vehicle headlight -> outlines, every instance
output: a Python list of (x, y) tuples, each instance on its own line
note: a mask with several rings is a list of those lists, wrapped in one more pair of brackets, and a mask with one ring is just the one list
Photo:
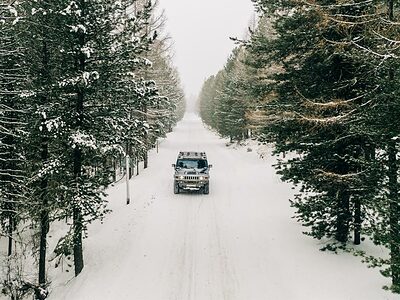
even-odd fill
[(183, 177), (182, 175), (178, 177), (178, 179), (183, 180), (184, 179), (184, 175)]
[(204, 180), (206, 178), (204, 176), (200, 176), (199, 179), (200, 180)]

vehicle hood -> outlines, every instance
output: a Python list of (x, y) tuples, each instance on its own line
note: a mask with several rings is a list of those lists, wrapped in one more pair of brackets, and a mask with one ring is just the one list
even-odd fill
[(201, 175), (208, 174), (208, 169), (183, 169), (177, 168), (179, 169), (175, 169), (175, 173), (178, 175)]

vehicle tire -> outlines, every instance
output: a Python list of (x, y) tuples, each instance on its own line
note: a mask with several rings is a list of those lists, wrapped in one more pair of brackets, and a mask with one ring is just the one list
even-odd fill
[(180, 193), (180, 189), (178, 183), (174, 182), (174, 194), (179, 194)]
[(208, 183), (204, 185), (203, 190), (203, 194), (209, 194), (209, 184)]

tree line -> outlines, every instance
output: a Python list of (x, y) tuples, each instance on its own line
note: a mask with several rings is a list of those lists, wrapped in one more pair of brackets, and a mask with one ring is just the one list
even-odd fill
[[(400, 132), (399, 47), (400, 43), (399, 10), (392, 1), (352, 1), (320, 0), (314, 1), (278, 0), (253, 0), (258, 16), (257, 26), (250, 29), (250, 37), (246, 40), (235, 39), (238, 45), (232, 52), (223, 69), (205, 81), (199, 97), (200, 114), (204, 122), (232, 141), (240, 141), (251, 136), (261, 143), (271, 143), (274, 147), (273, 153), (279, 157), (276, 169), (282, 179), (298, 187), (299, 191), (290, 202), (295, 209), (295, 218), (306, 227), (305, 234), (326, 241), (322, 250), (350, 251), (363, 257), (363, 261), (380, 268), (383, 275), (391, 278), (391, 285), (385, 288), (400, 293), (400, 210), (399, 187), (399, 142)], [(373, 257), (358, 247), (366, 238), (388, 249), (388, 257)]]
[[(105, 190), (116, 178), (115, 174), (127, 155), (132, 159), (131, 171), (134, 162), (143, 161), (145, 168), (148, 163), (147, 153), (155, 144), (158, 138), (164, 137), (184, 114), (184, 96), (177, 71), (171, 62), (171, 44), (167, 35), (163, 33), (165, 17), (155, 10), (156, 4), (146, 0), (113, 1), (109, 0), (51, 0), (21, 1), (7, 0), (0, 3), (0, 243), (5, 252), (0, 253), (2, 293), (15, 300), (34, 293), (36, 299), (46, 299), (49, 279), (46, 273), (48, 257), (48, 235), (51, 224), (67, 219), (68, 233), (60, 239), (52, 255), (72, 257), (76, 276), (84, 269), (83, 240), (87, 233), (87, 224), (103, 219), (108, 212)], [(21, 259), (29, 255), (37, 268), (34, 276), (25, 270)]]

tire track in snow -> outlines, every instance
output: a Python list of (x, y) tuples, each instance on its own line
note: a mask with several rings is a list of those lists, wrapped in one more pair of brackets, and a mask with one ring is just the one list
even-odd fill
[(198, 201), (198, 196), (193, 199), (188, 199), (189, 201), (194, 200), (193, 203), (189, 203), (190, 207), (190, 211), (187, 215), (184, 246), (183, 248), (184, 258), (182, 271), (183, 279), (183, 284), (182, 288), (180, 292), (181, 296), (180, 299), (185, 299), (192, 300), (196, 299), (197, 284), (198, 278), (197, 266), (198, 264), (198, 250), (201, 245), (198, 232), (199, 231), (198, 224), (200, 210), (203, 202), (202, 198), (198, 204), (195, 202)]
[[(300, 235), (302, 230), (292, 219), (287, 200), (293, 192), (281, 184), (272, 167), (261, 164), (255, 154), (233, 149), (227, 149), (218, 136), (204, 129), (198, 117), (187, 115), (180, 125), (161, 144), (159, 153), (151, 153), (150, 167), (132, 180), (132, 204), (126, 207), (123, 185), (110, 198), (117, 209), (107, 219), (103, 225), (91, 224), (89, 229), (97, 231), (85, 241), (87, 264), (82, 274), (63, 288), (59, 281), (57, 290), (49, 299), (56, 300), (66, 299), (83, 300), (137, 299), (142, 300), (250, 300), (281, 299), (300, 300), (335, 299), (394, 299), (388, 294), (381, 293), (379, 289), (385, 282), (373, 274), (364, 277), (365, 266), (358, 266), (351, 257), (330, 256), (316, 251), (317, 245)], [(179, 150), (197, 150), (207, 151), (209, 161), (213, 164), (210, 195), (185, 194), (174, 195), (172, 189), (172, 171), (170, 167)], [(366, 280), (354, 280), (354, 278), (365, 278)]]
[(223, 157), (225, 167), (226, 166), (233, 166), (229, 171), (230, 176), (228, 178), (223, 169), (215, 174), (215, 181), (218, 181), (218, 185), (211, 200), (212, 206), (214, 229), (214, 233), (216, 238), (215, 242), (217, 246), (219, 255), (219, 269), (223, 300), (232, 300), (237, 299), (237, 294), (240, 287), (238, 277), (237, 279), (235, 264), (227, 249), (229, 249), (227, 242), (228, 237), (225, 233), (228, 224), (225, 219), (224, 212), (219, 210), (218, 208), (223, 206), (228, 207), (235, 190), (237, 187), (237, 182), (231, 179), (236, 175), (236, 170), (233, 157), (225, 152), (223, 148), (219, 149), (217, 153), (219, 157)]
[(183, 263), (182, 267), (183, 283), (181, 291), (180, 290), (181, 295), (180, 299), (185, 299), (192, 300), (192, 294), (194, 278), (194, 249), (193, 245), (196, 239), (196, 234), (195, 221), (193, 217), (191, 212), (187, 217), (187, 221), (185, 225), (185, 232), (183, 252)]
[[(168, 256), (170, 263), (168, 267), (167, 281), (174, 284), (169, 286), (169, 295), (168, 299), (172, 300), (193, 299), (195, 289), (196, 289), (195, 283), (196, 265), (195, 257), (196, 227), (196, 217), (194, 213), (194, 208), (193, 203), (189, 203), (193, 199), (188, 199), (187, 195), (174, 195), (172, 200), (176, 200), (177, 204), (181, 206), (178, 213), (174, 214), (180, 215), (184, 214), (184, 218), (175, 224), (174, 229), (174, 237), (170, 246), (170, 250)], [(175, 245), (176, 241), (181, 241), (181, 245)]]

